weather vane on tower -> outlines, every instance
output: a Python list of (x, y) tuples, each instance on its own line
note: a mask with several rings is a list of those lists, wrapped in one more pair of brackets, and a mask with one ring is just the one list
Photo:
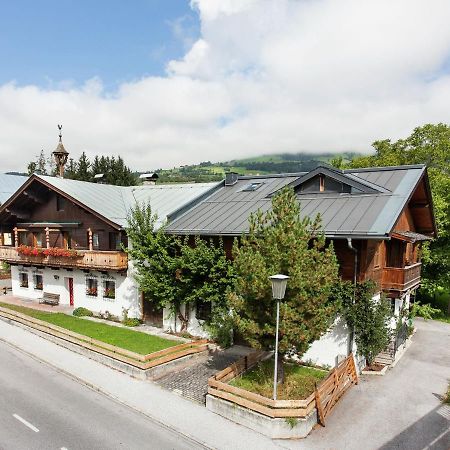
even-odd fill
[(67, 161), (69, 153), (66, 151), (62, 143), (62, 125), (57, 125), (59, 132), (59, 142), (57, 147), (55, 151), (51, 152), (54, 157), (58, 170), (59, 174), (59, 177), (63, 178), (64, 174), (64, 167)]

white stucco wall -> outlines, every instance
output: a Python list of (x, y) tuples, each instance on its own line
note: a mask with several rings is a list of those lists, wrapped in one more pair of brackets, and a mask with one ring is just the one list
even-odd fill
[[(79, 307), (85, 307), (95, 312), (103, 312), (108, 311), (112, 314), (121, 317), (123, 312), (122, 308), (129, 309), (128, 316), (141, 318), (141, 306), (138, 293), (138, 289), (134, 280), (131, 276), (120, 275), (109, 271), (107, 276), (99, 272), (94, 271), (90, 271), (89, 276), (94, 276), (98, 281), (98, 296), (94, 297), (86, 295), (86, 279), (87, 273), (77, 269), (70, 270), (62, 269), (57, 270), (48, 268), (39, 269), (30, 267), (11, 266), (12, 290), (13, 295), (21, 297), (36, 299), (41, 298), (44, 292), (56, 293), (60, 295), (60, 304), (69, 306), (70, 302), (68, 284), (68, 278), (73, 278), (74, 308)], [(102, 282), (105, 278), (115, 281), (116, 293), (116, 299), (103, 298), (103, 289)], [(33, 274), (36, 272), (43, 275), (43, 291), (34, 289)], [(19, 272), (28, 272), (29, 288), (20, 287)]]
[(338, 317), (330, 331), (325, 334), (311, 345), (308, 351), (303, 355), (302, 360), (306, 362), (307, 361), (317, 365), (334, 367), (338, 361), (338, 357), (347, 357), (349, 346), (349, 340), (350, 332), (344, 319)]
[[(191, 335), (205, 338), (209, 337), (207, 332), (203, 329), (202, 324), (203, 321), (199, 321), (195, 316), (196, 314), (196, 310), (195, 306), (191, 306), (187, 331)], [(169, 308), (165, 308), (163, 314), (163, 329), (167, 331), (179, 332), (181, 329), (181, 323), (179, 319), (174, 317), (174, 315)], [(181, 311), (184, 316), (185, 312), (186, 305), (181, 305)]]

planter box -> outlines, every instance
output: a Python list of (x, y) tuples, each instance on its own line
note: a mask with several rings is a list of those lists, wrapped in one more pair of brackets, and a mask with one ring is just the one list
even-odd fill
[(371, 375), (380, 376), (384, 376), (387, 371), (389, 367), (389, 365), (385, 365), (382, 370), (378, 371), (362, 370), (361, 374), (364, 375)]
[(274, 439), (285, 439), (302, 438), (306, 437), (317, 423), (317, 411), (315, 408), (305, 417), (292, 419), (280, 418), (271, 418), (246, 408), (240, 406), (232, 402), (227, 401), (208, 394), (206, 397), (206, 406), (209, 410), (226, 418), (236, 423), (238, 423), (267, 436)]

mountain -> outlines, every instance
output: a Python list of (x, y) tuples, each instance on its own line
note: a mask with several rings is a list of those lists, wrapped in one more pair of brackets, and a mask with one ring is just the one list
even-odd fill
[(171, 169), (160, 169), (155, 171), (158, 173), (160, 182), (184, 182), (193, 181), (197, 182), (218, 181), (224, 178), (225, 173), (231, 171), (236, 172), (242, 175), (251, 175), (275, 173), (294, 173), (298, 172), (309, 171), (321, 164), (330, 162), (334, 158), (341, 157), (344, 163), (349, 161), (360, 154), (355, 152), (346, 152), (342, 153), (294, 153), (272, 154), (249, 158), (233, 160), (224, 162), (214, 163), (210, 161), (205, 161), (195, 165), (187, 165)]

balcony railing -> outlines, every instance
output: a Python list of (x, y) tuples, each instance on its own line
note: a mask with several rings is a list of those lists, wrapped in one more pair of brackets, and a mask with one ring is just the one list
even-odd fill
[(385, 267), (383, 271), (382, 282), (382, 288), (385, 290), (389, 290), (404, 291), (411, 288), (418, 286), (420, 284), (421, 270), (421, 262), (402, 268)]
[(73, 257), (51, 256), (38, 255), (38, 256), (21, 254), (16, 247), (4, 246), (0, 246), (0, 260), (14, 264), (27, 264), (40, 266), (59, 267), (105, 270), (126, 270), (128, 266), (127, 254), (121, 251), (77, 250), (77, 256)]

